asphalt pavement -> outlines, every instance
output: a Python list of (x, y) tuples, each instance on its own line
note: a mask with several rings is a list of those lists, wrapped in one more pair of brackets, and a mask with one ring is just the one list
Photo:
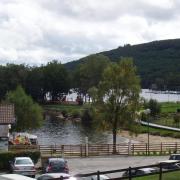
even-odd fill
[[(92, 173), (90, 172), (103, 171), (114, 170), (126, 168), (131, 167), (141, 166), (154, 164), (159, 162), (160, 161), (164, 160), (168, 160), (169, 156), (108, 156), (105, 157), (81, 158), (71, 158), (67, 159), (71, 175), (79, 174)], [(121, 173), (116, 173), (112, 174), (108, 174), (109, 177), (117, 177), (121, 175)]]

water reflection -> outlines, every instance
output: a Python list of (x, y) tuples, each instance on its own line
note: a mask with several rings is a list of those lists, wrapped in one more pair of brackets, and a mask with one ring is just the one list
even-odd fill
[[(89, 143), (102, 143), (100, 144), (107, 143), (112, 143), (112, 136), (110, 133), (106, 133), (98, 132), (91, 128), (83, 126), (80, 122), (74, 122), (70, 120), (61, 120), (51, 115), (46, 115), (45, 120), (43, 125), (40, 129), (36, 130), (32, 130), (34, 131), (30, 132), (38, 136), (39, 145), (40, 144), (80, 144), (85, 143), (85, 137), (88, 137)], [(118, 136), (117, 139), (117, 143), (127, 142), (128, 140), (125, 138)]]

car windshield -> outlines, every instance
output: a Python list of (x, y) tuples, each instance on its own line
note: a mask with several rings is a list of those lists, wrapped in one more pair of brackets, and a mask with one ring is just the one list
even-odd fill
[(15, 164), (19, 165), (24, 164), (32, 164), (32, 161), (28, 159), (17, 159), (15, 163)]
[(61, 161), (54, 161), (50, 162), (50, 165), (53, 166), (64, 167), (65, 166), (65, 162)]
[(180, 155), (171, 155), (169, 159), (172, 160), (180, 160)]

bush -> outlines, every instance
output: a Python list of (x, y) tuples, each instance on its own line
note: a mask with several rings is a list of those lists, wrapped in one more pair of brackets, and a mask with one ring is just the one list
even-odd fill
[(34, 163), (38, 163), (37, 162), (40, 157), (40, 151), (38, 151), (34, 150), (36, 151), (22, 151), (16, 152), (12, 151), (4, 152), (0, 152), (0, 169), (8, 169), (9, 167), (9, 161), (11, 161), (16, 157), (30, 157), (33, 161)]
[(72, 118), (80, 118), (81, 116), (79, 110), (74, 110), (71, 112)]

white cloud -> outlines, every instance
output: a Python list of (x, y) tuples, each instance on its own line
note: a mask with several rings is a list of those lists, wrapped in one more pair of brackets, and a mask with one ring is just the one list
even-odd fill
[(180, 3), (176, 0), (150, 0), (152, 1), (140, 0), (127, 1), (121, 0), (64, 0), (10, 0), (0, 0), (0, 64), (12, 62), (16, 63), (37, 64), (44, 64), (53, 59), (57, 59), (64, 63), (65, 62), (77, 59), (86, 55), (115, 48), (121, 45), (129, 43), (134, 44), (146, 42), (159, 39), (179, 38), (180, 34), (178, 30), (180, 26), (180, 18), (179, 13)]

